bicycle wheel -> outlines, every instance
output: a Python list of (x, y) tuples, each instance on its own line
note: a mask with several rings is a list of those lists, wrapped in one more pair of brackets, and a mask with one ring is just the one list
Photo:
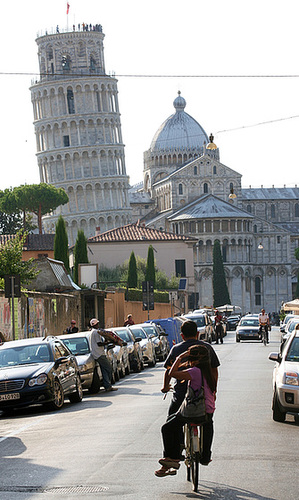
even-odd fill
[(267, 342), (266, 341), (266, 332), (264, 328), (263, 329), (263, 342), (266, 347)]
[[(193, 486), (193, 491), (196, 492), (198, 491), (199, 473), (199, 462), (200, 454), (198, 450), (198, 443), (196, 446), (194, 441), (198, 439), (197, 431), (198, 432), (197, 428), (191, 427), (191, 433), (190, 431), (191, 437), (190, 441), (191, 463), (191, 474)], [(196, 435), (194, 435), (195, 430), (196, 428)]]
[(185, 463), (187, 470), (187, 481), (191, 482), (191, 456), (190, 443), (191, 439), (190, 432), (191, 429), (189, 425), (185, 424), (184, 428), (185, 440)]

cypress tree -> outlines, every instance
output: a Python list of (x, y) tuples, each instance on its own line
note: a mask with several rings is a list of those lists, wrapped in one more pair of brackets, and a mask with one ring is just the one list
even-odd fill
[(63, 262), (67, 271), (69, 271), (69, 267), (68, 244), (68, 238), (66, 229), (65, 222), (62, 216), (60, 215), (56, 224), (55, 232), (54, 245), (54, 259), (59, 260)]
[(152, 245), (150, 245), (148, 249), (148, 252), (146, 270), (145, 281), (152, 281), (153, 283), (154, 289), (156, 284), (155, 273), (154, 253)]
[(76, 241), (74, 249), (74, 280), (78, 285), (78, 268), (79, 264), (84, 263), (88, 263), (87, 248), (87, 239), (84, 234), (83, 230), (79, 230), (78, 232)]
[(225, 276), (223, 261), (221, 252), (220, 243), (217, 239), (214, 244), (213, 251), (213, 303), (214, 307), (218, 307), (227, 304), (231, 304)]
[(137, 288), (137, 265), (135, 255), (133, 251), (132, 251), (130, 256), (128, 270), (128, 278), (127, 282), (128, 288)]

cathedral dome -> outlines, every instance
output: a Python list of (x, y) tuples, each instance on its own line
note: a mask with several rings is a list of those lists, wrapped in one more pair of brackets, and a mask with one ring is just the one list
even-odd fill
[(209, 140), (207, 134), (197, 121), (184, 111), (186, 105), (186, 101), (179, 93), (173, 103), (175, 110), (176, 110), (174, 114), (167, 118), (157, 131), (153, 139), (149, 150), (156, 153), (175, 150), (202, 150), (204, 143), (208, 144)]

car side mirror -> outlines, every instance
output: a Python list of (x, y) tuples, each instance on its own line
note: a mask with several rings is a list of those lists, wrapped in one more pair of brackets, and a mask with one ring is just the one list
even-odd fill
[(62, 364), (67, 363), (69, 358), (65, 356), (62, 356), (55, 360), (55, 365), (58, 366)]
[(134, 343), (141, 342), (142, 338), (140, 337), (136, 337)]
[(269, 358), (272, 362), (273, 361), (280, 363), (281, 361), (281, 355), (279, 353), (273, 352), (269, 354)]
[(114, 348), (115, 344), (113, 343), (108, 343), (107, 347), (107, 351), (108, 351)]
[(127, 346), (127, 342), (125, 341), (123, 341), (122, 346)]

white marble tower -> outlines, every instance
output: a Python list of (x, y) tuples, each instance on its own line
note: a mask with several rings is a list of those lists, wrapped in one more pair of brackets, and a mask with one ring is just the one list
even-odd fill
[(57, 219), (61, 213), (65, 220), (70, 244), (74, 243), (79, 229), (83, 229), (87, 237), (94, 236), (97, 231), (103, 232), (109, 229), (129, 223), (131, 219), (131, 211), (128, 197), (129, 179), (126, 173), (124, 147), (122, 138), (117, 85), (117, 79), (105, 74), (104, 52), (102, 27), (89, 25), (88, 30), (76, 30), (42, 35), (37, 38), (40, 79), (34, 82), (30, 89), (34, 113), (34, 123), (37, 146), (37, 156), (40, 174), (40, 181), (64, 188), (69, 197), (68, 204), (60, 207), (53, 213), (43, 218), (45, 232), (54, 232)]

